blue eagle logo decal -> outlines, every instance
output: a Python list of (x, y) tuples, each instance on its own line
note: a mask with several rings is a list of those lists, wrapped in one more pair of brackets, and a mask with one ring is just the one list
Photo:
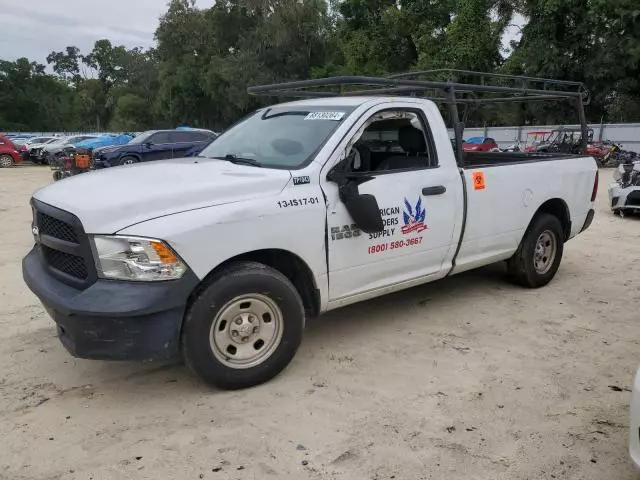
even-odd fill
[(401, 230), (403, 234), (406, 234), (414, 232), (422, 232), (428, 228), (425, 224), (426, 210), (422, 205), (422, 198), (420, 197), (413, 208), (411, 204), (405, 197), (404, 201), (405, 209), (403, 212), (404, 225)]

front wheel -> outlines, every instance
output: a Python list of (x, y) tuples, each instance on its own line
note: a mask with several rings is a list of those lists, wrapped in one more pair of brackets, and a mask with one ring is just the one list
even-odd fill
[(0, 155), (0, 168), (8, 168), (12, 166), (13, 166), (13, 158), (9, 155)]
[(134, 157), (130, 156), (124, 156), (120, 161), (120, 165), (131, 165), (137, 163), (138, 160)]
[(260, 263), (241, 262), (221, 270), (195, 298), (188, 309), (182, 334), (183, 353), (187, 366), (208, 384), (225, 389), (247, 388), (268, 381), (282, 371), (289, 363), (295, 354), (301, 342), (305, 318), (303, 304), (297, 291), (289, 279), (277, 271)]
[(530, 288), (537, 288), (547, 285), (554, 277), (560, 265), (563, 253), (564, 239), (563, 228), (557, 217), (542, 212), (534, 218), (514, 256), (508, 262), (509, 272), (514, 281), (520, 285)]

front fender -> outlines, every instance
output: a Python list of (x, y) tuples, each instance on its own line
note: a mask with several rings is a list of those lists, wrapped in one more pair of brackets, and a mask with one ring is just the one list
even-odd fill
[[(123, 229), (117, 234), (158, 238), (167, 241), (201, 281), (220, 265), (235, 257), (258, 250), (276, 249), (292, 253), (308, 265), (321, 296), (322, 310), (327, 298), (328, 288), (326, 254), (326, 208), (323, 200), (304, 208), (280, 208), (278, 202), (291, 196), (290, 190), (285, 189), (281, 194), (252, 200), (226, 204), (179, 213), (149, 220)], [(318, 189), (317, 198), (323, 198), (319, 188), (313, 187)]]

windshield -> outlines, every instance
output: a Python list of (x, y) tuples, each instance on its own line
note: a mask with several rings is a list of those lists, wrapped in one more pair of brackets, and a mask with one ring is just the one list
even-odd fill
[(127, 143), (132, 144), (141, 144), (146, 142), (148, 138), (149, 138), (155, 133), (157, 132), (154, 131), (150, 131), (142, 133)]
[(201, 152), (200, 156), (211, 158), (233, 158), (250, 159), (261, 166), (277, 168), (296, 168), (302, 166), (308, 162), (340, 124), (353, 111), (354, 107), (334, 106), (327, 107), (284, 106), (262, 109), (220, 135)]

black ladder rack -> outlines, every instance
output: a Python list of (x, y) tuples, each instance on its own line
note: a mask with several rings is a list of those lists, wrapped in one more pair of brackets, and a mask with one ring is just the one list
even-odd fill
[(583, 106), (589, 103), (589, 93), (583, 83), (534, 77), (489, 73), (452, 69), (439, 69), (395, 74), (387, 77), (352, 76), (339, 76), (248, 87), (248, 93), (252, 95), (301, 98), (349, 97), (360, 96), (392, 96), (397, 95), (417, 97), (448, 105), (455, 133), (459, 165), (463, 163), (462, 136), (464, 125), (459, 121), (458, 104), (476, 105), (518, 102), (555, 101), (569, 101), (576, 107), (582, 129), (583, 148), (586, 146), (588, 128)]

